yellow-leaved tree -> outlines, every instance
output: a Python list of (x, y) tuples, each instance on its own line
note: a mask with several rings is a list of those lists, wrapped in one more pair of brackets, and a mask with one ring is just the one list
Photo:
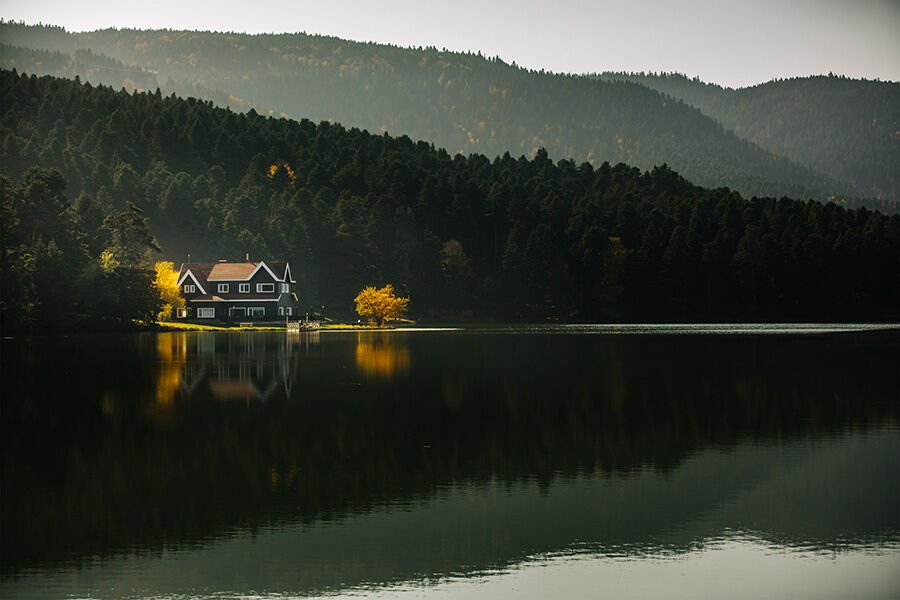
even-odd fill
[(396, 320), (402, 317), (407, 309), (410, 299), (396, 296), (392, 285), (388, 284), (378, 290), (372, 286), (364, 288), (355, 299), (357, 313), (374, 325), (381, 326), (387, 321)]
[(155, 278), (152, 285), (157, 289), (162, 302), (162, 306), (160, 311), (157, 315), (157, 320), (161, 321), (170, 320), (173, 309), (182, 308), (186, 305), (184, 299), (181, 295), (179, 286), (177, 285), (178, 273), (174, 268), (174, 262), (159, 261), (155, 265)]

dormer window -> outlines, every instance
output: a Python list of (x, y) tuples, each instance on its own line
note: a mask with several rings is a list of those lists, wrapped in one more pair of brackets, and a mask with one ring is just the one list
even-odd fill
[(187, 284), (185, 285), (184, 286), (184, 293), (195, 293), (196, 291), (196, 286), (192, 284)]
[(229, 291), (229, 284), (218, 284), (217, 292), (221, 293), (228, 293)]
[(250, 291), (250, 284), (248, 283), (242, 283), (240, 284), (239, 285), (239, 293), (249, 293)]
[(256, 286), (257, 293), (270, 293), (274, 292), (275, 288), (275, 283), (258, 283)]

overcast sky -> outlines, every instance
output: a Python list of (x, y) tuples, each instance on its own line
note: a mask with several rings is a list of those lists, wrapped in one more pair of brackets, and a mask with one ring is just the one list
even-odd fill
[(167, 0), (136, 2), (125, 0), (0, 0), (2, 18), (56, 24), (78, 31), (110, 27), (169, 28), (253, 32), (309, 32), (359, 40), (477, 51), (528, 67), (579, 73), (612, 70), (677, 71), (729, 86), (749, 85), (780, 77), (832, 72), (852, 76), (900, 81), (900, 0), (686, 0), (621, 0), (616, 2), (568, 0), (458, 0), (435, 2), (428, 0), (315, 0), (272, 0), (253, 2)]

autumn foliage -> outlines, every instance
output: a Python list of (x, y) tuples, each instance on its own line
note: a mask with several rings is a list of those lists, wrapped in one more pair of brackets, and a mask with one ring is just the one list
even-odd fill
[(163, 261), (155, 263), (155, 278), (153, 282), (154, 287), (158, 290), (162, 303), (161, 309), (157, 316), (157, 320), (169, 320), (173, 309), (176, 308), (181, 308), (185, 306), (185, 302), (180, 293), (180, 289), (177, 283), (178, 273), (174, 268), (174, 263)]
[(285, 175), (292, 185), (296, 183), (296, 173), (288, 163), (284, 161), (279, 161), (269, 165), (266, 171), (267, 176), (269, 179), (273, 179), (281, 172)]
[(380, 289), (369, 286), (362, 290), (355, 299), (357, 313), (376, 326), (382, 326), (385, 322), (401, 318), (407, 309), (410, 299), (396, 296), (392, 285), (388, 284)]

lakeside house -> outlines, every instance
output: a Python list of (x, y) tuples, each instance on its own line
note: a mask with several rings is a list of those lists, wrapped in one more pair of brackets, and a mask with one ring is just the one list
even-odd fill
[(179, 320), (231, 323), (283, 321), (287, 317), (297, 314), (299, 302), (296, 292), (296, 285), (287, 262), (250, 261), (234, 262), (222, 260), (216, 262), (188, 262), (182, 264), (178, 274), (178, 285), (185, 300), (186, 307), (175, 309), (174, 319)]

